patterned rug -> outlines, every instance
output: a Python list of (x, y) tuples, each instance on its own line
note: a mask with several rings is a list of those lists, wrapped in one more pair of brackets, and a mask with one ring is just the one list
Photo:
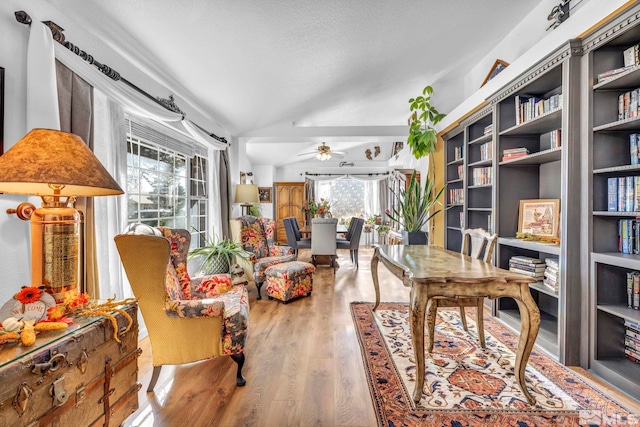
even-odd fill
[(589, 385), (576, 374), (534, 349), (529, 359), (526, 371), (526, 385), (538, 403), (530, 407), (514, 378), (514, 362), (519, 337), (490, 318), (485, 318), (486, 350), (480, 347), (474, 322), (475, 314), (470, 311), (466, 315), (469, 332), (463, 330), (457, 309), (439, 309), (436, 325), (434, 352), (426, 355), (425, 385), (421, 401), (416, 405), (411, 398), (415, 383), (415, 362), (408, 322), (408, 305), (403, 303), (382, 303), (374, 314), (372, 303), (352, 302), (351, 309), (363, 355), (367, 375), (379, 425), (388, 427), (411, 426), (450, 426), (454, 427), (489, 426), (497, 427), (566, 426), (591, 425), (595, 426), (640, 425), (640, 418)]

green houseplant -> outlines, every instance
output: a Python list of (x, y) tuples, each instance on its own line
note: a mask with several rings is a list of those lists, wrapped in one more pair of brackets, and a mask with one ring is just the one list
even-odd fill
[(201, 263), (198, 273), (207, 275), (225, 273), (229, 273), (236, 256), (248, 258), (251, 254), (243, 249), (242, 245), (238, 242), (228, 239), (217, 240), (212, 238), (207, 238), (204, 246), (191, 250), (188, 255), (189, 260), (198, 258)]
[[(414, 157), (418, 159), (436, 152), (437, 133), (435, 126), (447, 115), (439, 113), (437, 109), (431, 104), (431, 96), (433, 92), (433, 88), (428, 85), (423, 90), (421, 95), (415, 98), (410, 98), (409, 100), (411, 115), (409, 133), (407, 143)], [(430, 164), (433, 166), (433, 159)]]
[(427, 175), (424, 188), (421, 187), (414, 170), (412, 174), (409, 184), (406, 190), (401, 188), (398, 193), (392, 191), (393, 196), (397, 199), (397, 205), (392, 208), (386, 210), (387, 216), (399, 224), (402, 229), (403, 239), (404, 244), (427, 244), (427, 237), (426, 233), (421, 231), (422, 227), (434, 216), (443, 209), (434, 210), (437, 206), (442, 204), (439, 200), (444, 191), (444, 187), (439, 190), (436, 189), (434, 180)]

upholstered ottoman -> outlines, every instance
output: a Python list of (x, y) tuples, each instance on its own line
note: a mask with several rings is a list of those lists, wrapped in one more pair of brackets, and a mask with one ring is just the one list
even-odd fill
[(282, 301), (285, 304), (292, 299), (305, 295), (309, 296), (312, 291), (312, 287), (313, 275), (315, 268), (312, 264), (299, 261), (291, 261), (272, 265), (265, 270), (266, 291), (269, 299), (275, 298)]

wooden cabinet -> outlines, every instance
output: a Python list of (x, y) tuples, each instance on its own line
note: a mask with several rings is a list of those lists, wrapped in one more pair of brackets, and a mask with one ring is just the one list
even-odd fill
[(302, 227), (304, 223), (304, 216), (302, 209), (305, 200), (304, 193), (304, 182), (275, 182), (275, 203), (276, 237), (276, 241), (280, 243), (287, 243), (286, 233), (284, 228), (283, 219), (289, 217), (296, 217)]

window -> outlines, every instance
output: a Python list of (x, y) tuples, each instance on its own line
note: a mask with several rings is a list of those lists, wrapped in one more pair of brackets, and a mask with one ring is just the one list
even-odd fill
[(316, 181), (316, 200), (318, 201), (322, 198), (329, 200), (331, 203), (331, 213), (334, 218), (338, 218), (340, 223), (345, 223), (352, 217), (365, 217), (365, 182), (356, 180), (349, 178), (345, 178), (328, 181)]
[(197, 152), (199, 147), (194, 147), (196, 143), (179, 141), (158, 130), (127, 119), (127, 171), (128, 223), (140, 222), (152, 226), (164, 226), (172, 228), (184, 228), (192, 233), (191, 247), (200, 247), (206, 236), (208, 210), (207, 167), (206, 149), (202, 148)]

